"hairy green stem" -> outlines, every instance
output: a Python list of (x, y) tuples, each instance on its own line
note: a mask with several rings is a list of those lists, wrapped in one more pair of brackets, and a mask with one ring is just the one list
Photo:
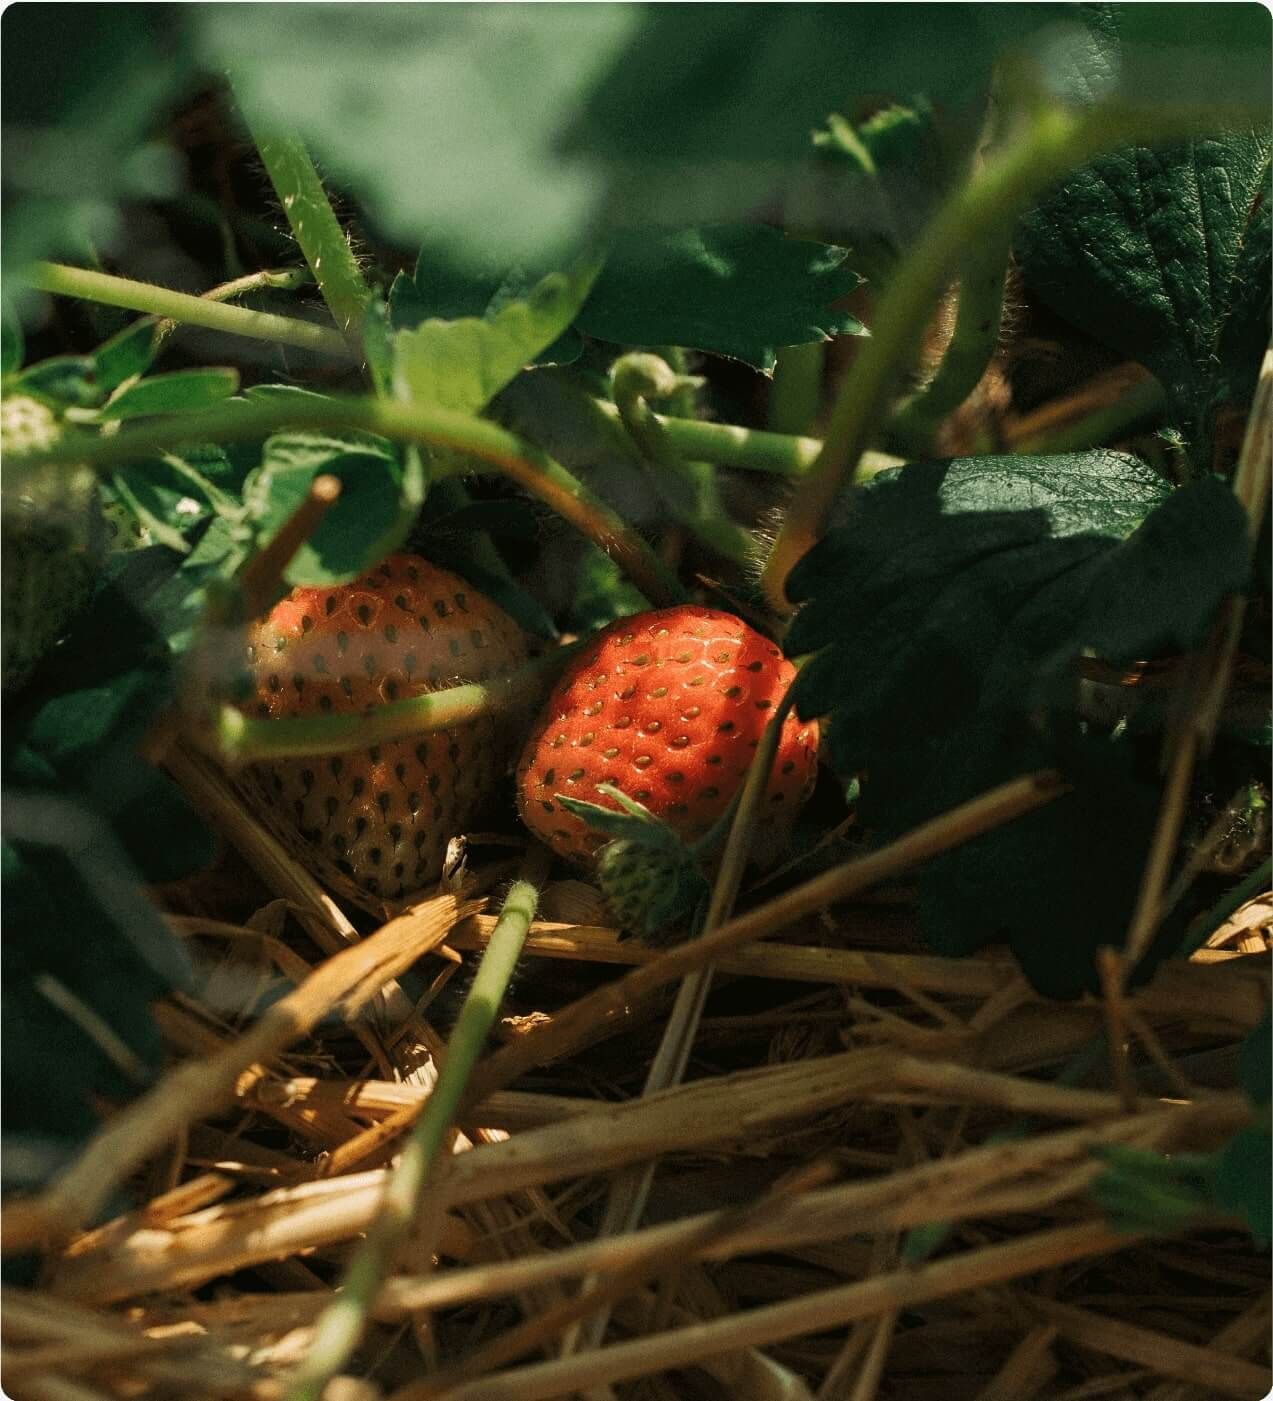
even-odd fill
[(222, 332), (348, 358), (349, 346), (337, 331), (293, 318), (231, 305), (108, 274), (47, 262), (36, 262), (24, 274), (32, 287), (52, 294), (75, 297)]
[(752, 548), (751, 534), (726, 514), (715, 496), (714, 481), (700, 481), (700, 472), (713, 473), (711, 465), (691, 462), (678, 453), (647, 401), (647, 397), (671, 398), (687, 388), (689, 382), (657, 355), (633, 352), (618, 359), (613, 370), (613, 395), (622, 421), (638, 450), (654, 485), (679, 521), (715, 552), (738, 564), (750, 559)]
[(377, 707), (363, 714), (347, 715), (324, 714), (273, 719), (255, 719), (228, 705), (221, 708), (213, 735), (194, 737), (226, 764), (241, 764), (263, 760), (357, 751), (384, 742), (452, 728), (491, 714), (534, 704), (564, 662), (587, 644), (581, 642), (558, 648), (508, 676), (486, 683), (469, 683)]
[[(710, 461), (722, 466), (785, 477), (799, 478), (810, 469), (822, 448), (820, 440), (727, 424), (652, 413), (652, 419), (662, 431), (667, 445), (681, 457)], [(614, 405), (598, 400), (599, 408), (616, 420), (620, 414)]]
[[(360, 429), (400, 442), (454, 449), (511, 480), (554, 510), (613, 559), (654, 606), (667, 606), (685, 599), (684, 589), (641, 536), (582, 483), (547, 454), (494, 423), (441, 408), (372, 398), (318, 398), (278, 403), (231, 402), (209, 411), (176, 416), (88, 442), (66, 441), (38, 454), (10, 455), (5, 466), (14, 482), (25, 472), (54, 464), (84, 463), (97, 470), (139, 460), (190, 442), (252, 441), (286, 428)], [(455, 472), (481, 470), (470, 460), (457, 463)]]
[(864, 343), (837, 397), (823, 449), (793, 501), (761, 580), (771, 606), (783, 616), (791, 611), (784, 587), (792, 567), (820, 538), (840, 490), (853, 481), (864, 450), (878, 428), (899, 378), (912, 363), (936, 301), (968, 247), (1007, 241), (1014, 221), (1053, 185), (1094, 157), (1122, 146), (1173, 139), (1251, 118), (1245, 108), (1233, 112), (1203, 105), (1152, 110), (1105, 105), (1078, 112), (1058, 108), (1040, 109), (1024, 137), (991, 162), (979, 178), (954, 188), (899, 267), (877, 308), (875, 334)]
[(332, 316), (352, 348), (356, 350), (361, 340), (362, 318), (370, 293), (346, 237), (333, 210), (321, 180), (303, 143), (295, 135), (265, 132), (247, 116), (248, 127), (299, 245)]
[(953, 333), (934, 378), (899, 410), (888, 429), (889, 441), (918, 454), (927, 451), (943, 420), (966, 400), (985, 374), (999, 341), (1009, 251), (1006, 240), (991, 240), (966, 262), (960, 276), (957, 315)]
[(533, 848), (524, 875), (510, 889), (450, 1039), (436, 1084), (403, 1149), (399, 1163), (388, 1177), (381, 1210), (349, 1265), (338, 1294), (317, 1321), (312, 1341), (289, 1394), (288, 1401), (318, 1401), (328, 1381), (345, 1366), (365, 1327), (369, 1312), (415, 1219), (424, 1189), (454, 1120), (466, 1086), (496, 1016), (537, 908), (537, 883), (547, 875), (548, 858), (541, 848)]
[[(293, 291), (310, 281), (310, 271), (304, 267), (276, 270), (264, 270), (244, 275), (214, 287), (200, 294), (200, 300), (219, 303), (230, 302), (253, 293), (266, 290)], [(152, 353), (157, 356), (166, 342), (177, 329), (180, 323), (170, 318), (157, 320)], [(131, 331), (137, 323), (127, 329)]]

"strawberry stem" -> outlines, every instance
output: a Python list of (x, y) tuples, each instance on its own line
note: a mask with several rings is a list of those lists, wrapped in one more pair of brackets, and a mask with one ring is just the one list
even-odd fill
[(288, 1401), (318, 1401), (328, 1381), (343, 1368), (361, 1336), (372, 1305), (400, 1247), (411, 1230), (423, 1192), (460, 1105), (470, 1075), (479, 1058), (527, 936), (538, 904), (538, 885), (546, 878), (550, 861), (547, 850), (535, 844), (528, 853), (521, 876), (510, 889), (448, 1043), (437, 1081), (387, 1182), (381, 1210), (346, 1271), (339, 1294), (318, 1319), (307, 1356), (288, 1395)]
[(999, 242), (1017, 218), (1049, 188), (1092, 159), (1117, 147), (1170, 140), (1244, 120), (1238, 113), (1191, 105), (1142, 108), (1107, 102), (1079, 113), (1059, 106), (1039, 106), (1023, 136), (990, 162), (975, 181), (958, 183), (916, 241), (882, 295), (875, 317), (876, 334), (864, 342), (836, 397), (822, 451), (792, 503), (761, 580), (771, 607), (781, 617), (793, 611), (786, 597), (786, 580), (792, 568), (821, 536), (838, 495), (856, 482), (863, 452), (878, 428), (900, 378), (910, 366), (939, 295), (968, 248)]
[(752, 534), (730, 517), (716, 496), (713, 467), (705, 463), (694, 463), (682, 456), (647, 402), (648, 397), (669, 398), (700, 382), (677, 373), (659, 356), (647, 353), (631, 353), (616, 360), (612, 374), (613, 394), (623, 423), (636, 446), (651, 480), (678, 520), (715, 552), (738, 564), (749, 559), (752, 552)]
[(518, 484), (578, 529), (621, 567), (655, 608), (685, 601), (685, 590), (640, 534), (548, 454), (490, 421), (426, 405), (371, 398), (317, 398), (301, 401), (250, 403), (235, 400), (210, 411), (179, 415), (88, 442), (63, 443), (42, 452), (8, 456), (6, 467), (12, 481), (20, 481), (23, 473), (60, 463), (79, 463), (97, 469), (137, 460), (191, 442), (253, 441), (283, 428), (361, 429), (398, 441), (453, 449), (471, 459), (457, 464), (456, 473), (477, 470), (471, 458)]
[(359, 354), (363, 313), (371, 294), (329, 200), (320, 177), (302, 141), (291, 133), (267, 133), (245, 112), (245, 118), (255, 144), (301, 250), (328, 307), (351, 349)]
[(254, 310), (100, 272), (49, 262), (37, 262), (24, 271), (25, 280), (37, 290), (150, 314), (172, 321), (349, 359), (350, 348), (338, 331), (294, 318)]
[(242, 764), (264, 760), (356, 751), (384, 742), (452, 728), (497, 712), (535, 703), (565, 661), (588, 644), (582, 642), (560, 647), (504, 678), (484, 683), (469, 683), (381, 706), (362, 714), (289, 717), (268, 720), (249, 717), (229, 705), (221, 707), (213, 735), (196, 732), (193, 738), (226, 764)]

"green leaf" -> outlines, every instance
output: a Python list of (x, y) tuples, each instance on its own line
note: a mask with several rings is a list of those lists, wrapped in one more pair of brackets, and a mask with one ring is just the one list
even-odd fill
[(394, 388), (398, 397), (469, 413), (478, 412), (541, 352), (551, 345), (572, 322), (595, 280), (600, 264), (595, 258), (583, 258), (566, 274), (550, 273), (535, 284), (524, 299), (509, 300), (483, 318), (469, 317), (448, 321), (428, 319), (412, 331), (400, 331), (395, 341)]
[(145, 597), (142, 608), (151, 625), (176, 656), (187, 651), (195, 638), (203, 612), (207, 587), (225, 583), (237, 573), (249, 554), (249, 535), (219, 516), (213, 520), (177, 570), (171, 573)]
[(302, 504), (316, 475), (333, 474), (342, 481), (342, 494), (289, 564), (283, 575), (289, 584), (331, 585), (354, 580), (404, 541), (424, 496), (419, 473), (404, 465), (387, 444), (305, 433), (282, 433), (266, 442), (262, 464), (245, 485), (244, 502), (262, 545), (269, 541)]
[(1160, 150), (1137, 148), (1120, 151), (1081, 170), (1020, 223), (1015, 246), (1028, 287), (1062, 317), (1117, 352), (1146, 365), (1162, 381), (1174, 418), (1192, 441), (1206, 447), (1212, 410), (1233, 384), (1252, 382), (1268, 332), (1269, 222), (1262, 209), (1269, 199), (1270, 137), (1266, 133), (1218, 134)]
[(100, 404), (105, 394), (98, 382), (95, 362), (91, 357), (71, 356), (59, 356), (38, 362), (19, 373), (7, 388), (10, 393), (32, 393), (61, 407), (89, 408)]
[(825, 340), (834, 334), (861, 334), (862, 324), (846, 312), (834, 310), (831, 303), (853, 291), (862, 280), (846, 266), (847, 250), (789, 238), (765, 226), (725, 225), (675, 230), (636, 228), (615, 235), (606, 264), (575, 324), (587, 335), (623, 345), (677, 345), (732, 356), (770, 374), (782, 346)]
[(98, 383), (102, 390), (109, 393), (125, 382), (141, 375), (149, 368), (156, 351), (159, 323), (154, 317), (141, 317), (99, 346), (93, 354)]
[(1273, 1181), (1273, 1138), (1265, 1111), (1263, 1122), (1239, 1130), (1220, 1155), (1216, 1170), (1214, 1187), (1216, 1200), (1222, 1206), (1244, 1217), (1254, 1237), (1266, 1244), (1273, 1235), (1273, 1196), (1270, 1185)]
[(1070, 8), (1084, 23), (1054, 33), (1042, 29), (1035, 49), (1045, 83), (1054, 93), (1083, 102), (1112, 96), (1121, 102), (1150, 108), (1167, 103), (1197, 103), (1200, 94), (1223, 95), (1225, 102), (1249, 104), (1255, 112), (1266, 110), (1271, 80), (1270, 55), (1273, 42), (1269, 12), (1259, 5), (1226, 5), (1217, 9), (1201, 3), (1102, 3)]
[[(163, 1064), (163, 1046), (148, 1004), (175, 988), (192, 988), (191, 964), (142, 886), (181, 877), (210, 859), (213, 848), (203, 822), (174, 784), (140, 756), (144, 736), (174, 694), (171, 661), (160, 637), (118, 583), (107, 583), (40, 673), (40, 684), (7, 710), (3, 738), (3, 891), (6, 930), (3, 945), (3, 1109), (5, 1128), (73, 1143), (93, 1129), (99, 1097), (122, 1100), (136, 1093)], [(68, 997), (108, 1027), (114, 1051), (67, 1009)]]
[(1108, 1165), (1092, 1186), (1092, 1195), (1117, 1229), (1171, 1235), (1194, 1227), (1213, 1204), (1215, 1162), (1210, 1155), (1180, 1154), (1169, 1158), (1155, 1152), (1119, 1145), (1101, 1145), (1091, 1151)]
[[(829, 757), (842, 777), (863, 774), (860, 820), (883, 837), (894, 835), (1023, 772), (1059, 766), (1074, 790), (1034, 813), (930, 863), (921, 874), (921, 917), (927, 938), (945, 953), (968, 952), (996, 939), (1008, 939), (1034, 985), (1055, 996), (1073, 996), (1094, 983), (1093, 951), (1124, 936), (1157, 808), (1156, 744), (1089, 727), (1080, 715), (1076, 660), (1100, 630), (1122, 626), (1115, 638), (1141, 637), (1150, 581), (1179, 615), (1161, 623), (1182, 636), (1223, 596), (1229, 575), (1206, 581), (1172, 553), (1193, 536), (1180, 522), (1210, 492), (1191, 492), (1177, 505), (1163, 481), (1135, 459), (1116, 453), (1096, 452), (1056, 458), (994, 458), (914, 464), (880, 474), (853, 494), (841, 523), (792, 572), (789, 594), (805, 604), (787, 635), (789, 655), (817, 652), (795, 682), (801, 717), (830, 714)], [(1167, 515), (1164, 525), (1132, 533), (1157, 505)], [(1172, 567), (1188, 577), (1189, 588), (1173, 591), (1163, 579)], [(1099, 580), (1106, 594), (1099, 610), (1089, 603)]]
[(1270, 1018), (1270, 1012), (1268, 1008), (1258, 1025), (1249, 1035), (1243, 1045), (1240, 1058), (1240, 1071), (1242, 1088), (1250, 1099), (1258, 1106), (1268, 1106), (1273, 1095), (1273, 1025)]
[(889, 105), (856, 126), (838, 113), (828, 117), (825, 130), (814, 131), (813, 141), (827, 179), (815, 185), (809, 208), (801, 210), (801, 223), (852, 242), (856, 261), (874, 282), (889, 274), (898, 254), (909, 246), (927, 222), (956, 177), (964, 173), (968, 143), (944, 142), (930, 102), (920, 96), (904, 104)]
[(171, 197), (181, 186), (179, 167), (172, 151), (148, 142), (156, 119), (178, 96), (191, 71), (190, 54), (179, 38), (186, 19), (178, 7), (142, 7), (114, 13), (105, 8), (29, 4), (5, 17), (2, 112), (5, 221), (3, 260), (5, 302), (32, 298), (22, 285), (21, 270), (36, 259), (70, 254), (91, 261), (115, 244), (122, 229), (116, 208), (121, 200)]
[(20, 368), (24, 352), (23, 336), (20, 325), (6, 313), (0, 321), (0, 375), (8, 376), (17, 372)]
[(217, 405), (237, 392), (239, 385), (238, 371), (227, 368), (210, 368), (172, 372), (144, 378), (118, 388), (99, 412), (98, 417), (103, 421), (124, 420), (148, 416), (191, 412)]
[(293, 7), (284, 26), (268, 7), (202, 7), (194, 16), (206, 65), (231, 71), (237, 95), (262, 127), (283, 126), (300, 132), (336, 182), (353, 192), (391, 240), (410, 247), (429, 237), (461, 263), (553, 263), (600, 227), (711, 222), (743, 216), (792, 180), (808, 157), (808, 131), (831, 111), (927, 91), (944, 110), (980, 111), (998, 47), (1058, 18), (1051, 6), (934, 4), (889, 7), (616, 5), (399, 7), (355, 10), (341, 6)]
[(1245, 591), (1250, 572), (1247, 516), (1230, 488), (1217, 478), (1206, 478), (1173, 492), (1117, 551), (1110, 554), (1094, 578), (1086, 601), (1087, 625), (1083, 633), (1089, 645), (1108, 661), (1125, 662), (1151, 657), (1169, 649), (1188, 651), (1203, 642), (1223, 595)]

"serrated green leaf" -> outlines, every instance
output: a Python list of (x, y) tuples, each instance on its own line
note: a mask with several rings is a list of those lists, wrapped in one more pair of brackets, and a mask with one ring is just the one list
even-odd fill
[[(1094, 983), (1093, 952), (1125, 935), (1160, 797), (1153, 764), (1139, 743), (1085, 730), (1079, 719), (1076, 663), (1091, 633), (1112, 623), (1089, 609), (1089, 597), (1103, 570), (1130, 589), (1147, 575), (1146, 556), (1180, 546), (1179, 507), (1168, 513), (1167, 529), (1131, 533), (1170, 493), (1165, 483), (1133, 458), (1097, 451), (1059, 458), (1003, 458), (914, 464), (879, 475), (852, 494), (841, 523), (792, 572), (790, 596), (806, 602), (787, 635), (788, 654), (817, 653), (796, 679), (800, 715), (830, 714), (828, 754), (839, 774), (864, 774), (858, 814), (880, 836), (894, 835), (1023, 772), (1059, 766), (1075, 790), (1031, 815), (930, 863), (921, 874), (921, 919), (929, 941), (950, 955), (1006, 938), (1035, 986), (1055, 996), (1073, 996)], [(1187, 632), (1201, 607), (1196, 575), (1177, 630)], [(1226, 588), (1223, 576), (1209, 595), (1213, 606)], [(1114, 561), (1130, 553), (1120, 574)]]
[(308, 433), (283, 433), (266, 442), (262, 464), (245, 485), (244, 503), (262, 544), (270, 540), (302, 504), (316, 475), (328, 473), (342, 480), (341, 496), (286, 568), (284, 576), (289, 584), (333, 585), (355, 579), (403, 542), (419, 509), (423, 492), (418, 472), (403, 464), (389, 447)]
[(861, 278), (847, 267), (848, 250), (788, 237), (763, 225), (722, 225), (674, 230), (635, 228), (617, 233), (611, 242), (606, 263), (575, 324), (587, 335), (618, 344), (644, 346), (676, 345), (728, 355), (770, 373), (780, 347), (824, 340), (835, 334), (858, 334), (864, 329), (856, 318), (831, 306), (859, 286)]
[(250, 535), (219, 516), (212, 521), (179, 567), (147, 594), (142, 607), (148, 621), (173, 654), (179, 655), (187, 651), (195, 637), (203, 613), (206, 589), (211, 585), (224, 583), (234, 577), (250, 553)]
[(98, 417), (105, 422), (196, 411), (217, 405), (236, 393), (239, 386), (238, 371), (227, 368), (208, 368), (173, 372), (147, 377), (119, 387), (100, 411)]
[(1224, 331), (1236, 310), (1244, 327), (1267, 294), (1252, 296), (1250, 278), (1268, 288), (1267, 220), (1254, 217), (1268, 196), (1270, 141), (1268, 133), (1228, 134), (1200, 138), (1165, 150), (1132, 149), (1118, 152), (1081, 170), (1019, 224), (1015, 247), (1029, 289), (1063, 317), (1110, 348), (1147, 366), (1162, 381), (1174, 417), (1192, 440), (1205, 445), (1211, 411), (1227, 376), (1254, 376), (1256, 364), (1224, 365), (1221, 352), (1246, 353), (1257, 332), (1238, 333), (1235, 343)]
[(1087, 619), (1083, 632), (1089, 646), (1108, 661), (1125, 662), (1152, 657), (1168, 649), (1189, 650), (1201, 644), (1225, 595), (1244, 591), (1250, 571), (1247, 516), (1231, 489), (1217, 478), (1207, 478), (1177, 490), (1158, 506), (1121, 548), (1108, 555), (1094, 577), (1086, 603)]
[(400, 398), (469, 413), (481, 411), (521, 370), (558, 338), (574, 319), (596, 277), (600, 261), (584, 257), (567, 273), (552, 273), (539, 280), (523, 299), (510, 300), (484, 318), (468, 317), (447, 321), (429, 318), (412, 331), (399, 331), (394, 346), (394, 393)]
[(1266, 108), (1271, 80), (1270, 58), (1273, 36), (1269, 12), (1260, 5), (1227, 5), (1218, 9), (1202, 3), (1150, 3), (1091, 3), (1069, 9), (1069, 18), (1079, 18), (1083, 24), (1041, 31), (1035, 48), (1045, 88), (1074, 101), (1087, 102), (1108, 97), (1139, 107), (1197, 103), (1200, 94), (1223, 94), (1225, 101), (1248, 104), (1256, 111)]

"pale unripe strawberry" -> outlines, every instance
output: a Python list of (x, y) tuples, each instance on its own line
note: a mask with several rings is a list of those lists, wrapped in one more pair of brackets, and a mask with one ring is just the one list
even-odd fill
[[(528, 656), (525, 637), (512, 619), (465, 581), (416, 555), (396, 554), (354, 583), (331, 588), (297, 587), (250, 634), (249, 663), (256, 693), (246, 709), (260, 718), (325, 714), (358, 714), (382, 704), (472, 681), (491, 681), (520, 667)], [(260, 807), (297, 840), (296, 852), (329, 884), (380, 898), (395, 898), (437, 879), (449, 840), (466, 830), (504, 770), (517, 739), (507, 716), (485, 716), (449, 730), (381, 743), (360, 752), (263, 762), (249, 770)]]
[[(0, 562), (3, 614), (0, 626), (3, 654), (3, 687), (7, 691), (21, 685), (38, 662), (60, 638), (90, 597), (106, 541), (96, 476), (86, 467), (58, 466), (23, 474), (10, 485), (6, 472), (0, 500), (1, 519)], [(0, 457), (50, 448), (62, 438), (64, 429), (50, 406), (29, 395), (17, 394), (0, 400)]]

